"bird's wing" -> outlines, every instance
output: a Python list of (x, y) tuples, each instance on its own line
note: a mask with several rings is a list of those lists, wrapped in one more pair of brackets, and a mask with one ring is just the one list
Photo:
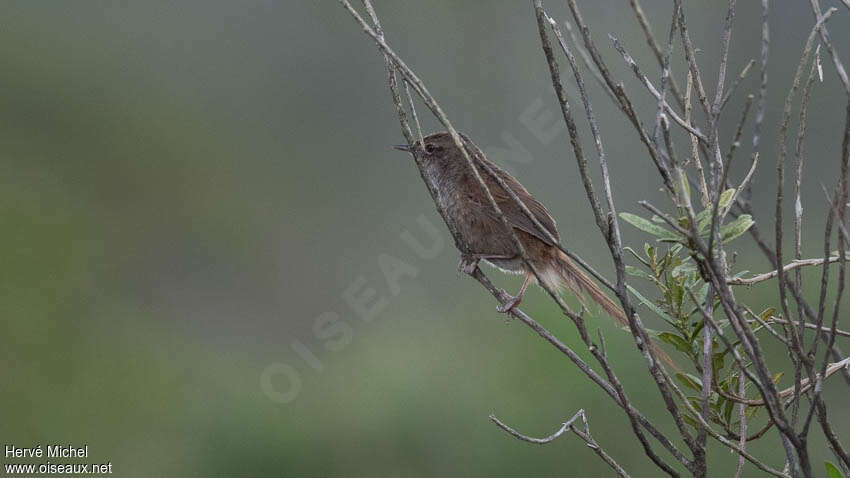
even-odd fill
[[(515, 228), (533, 235), (548, 245), (555, 245), (544, 231), (540, 230), (508, 193), (487, 172), (480, 170), (481, 175), (485, 180), (497, 204), (504, 214), (509, 223)], [(555, 220), (549, 213), (543, 204), (534, 198), (514, 177), (487, 160), (487, 164), (522, 201), (525, 206), (530, 210), (537, 220), (556, 240), (560, 240)], [(482, 209), (489, 217), (498, 220), (499, 218), (494, 209), (488, 204), (482, 204)]]

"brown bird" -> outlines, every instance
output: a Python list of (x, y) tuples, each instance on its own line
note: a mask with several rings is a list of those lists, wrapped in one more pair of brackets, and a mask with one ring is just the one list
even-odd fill
[[(460, 259), (459, 269), (472, 273), (480, 260), (484, 261), (507, 273), (524, 274), (525, 279), (517, 295), (499, 308), (499, 312), (508, 312), (521, 301), (529, 285), (537, 282), (532, 270), (524, 263), (513, 239), (504, 226), (449, 133), (439, 132), (426, 137), (412, 146), (400, 145), (396, 149), (411, 152), (415, 148), (424, 162), (427, 175), (437, 190), (437, 199), (460, 237), (462, 249), (470, 252)], [(554, 219), (542, 203), (535, 199), (518, 180), (487, 159), (482, 151), (467, 137), (461, 134), (464, 145), (500, 209), (523, 245), (531, 262), (539, 272), (543, 282), (553, 290), (568, 289), (584, 303), (585, 294), (625, 326), (629, 324), (622, 308), (608, 296), (557, 247), (560, 236)], [(482, 168), (487, 165), (522, 201), (545, 230), (541, 230), (523, 211), (506, 190)]]

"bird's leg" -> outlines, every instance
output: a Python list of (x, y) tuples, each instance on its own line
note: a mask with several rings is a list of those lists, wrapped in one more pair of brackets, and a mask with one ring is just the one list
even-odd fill
[(498, 307), (497, 311), (501, 313), (510, 313), (510, 311), (520, 303), (532, 279), (532, 275), (529, 271), (525, 271), (525, 279), (517, 295), (513, 297), (506, 293), (504, 294), (506, 300), (503, 305)]
[(495, 259), (510, 259), (516, 256), (508, 255), (478, 254), (462, 254), (458, 267), (458, 271), (469, 275), (473, 274), (480, 260)]

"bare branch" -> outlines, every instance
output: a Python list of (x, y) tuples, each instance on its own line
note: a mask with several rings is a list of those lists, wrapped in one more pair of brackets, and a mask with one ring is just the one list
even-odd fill
[[(845, 67), (832, 43), (828, 30), (824, 22), (818, 20), (822, 17), (819, 0), (810, 0), (812, 8), (820, 34), (821, 40), (826, 47), (831, 57), (838, 76), (844, 88), (846, 94), (850, 97), (850, 82)], [(830, 10), (836, 10), (833, 6), (825, 12), (824, 16), (830, 13)]]
[[(653, 96), (657, 100), (661, 101), (661, 94), (652, 83), (642, 72), (632, 57), (624, 48), (618, 39), (612, 35), (609, 36), (615, 47), (629, 67), (631, 68), (635, 75), (644, 85)], [(683, 119), (664, 101), (664, 110), (675, 122), (692, 135), (707, 145), (709, 140), (697, 129), (693, 127)]]
[(628, 96), (622, 83), (615, 83), (592, 38), (588, 27), (582, 17), (575, 0), (567, 0), (574, 20), (582, 36), (585, 46), (597, 68), (608, 86), (612, 91), (617, 99), (617, 104), (636, 130), (642, 142), (646, 147), (653, 162), (656, 166), (668, 191), (673, 192), (673, 187), (669, 172), (653, 142), (645, 130), (635, 111), (632, 103)]
[[(628, 0), (644, 33), (648, 44), (652, 50), (660, 66), (665, 69), (665, 57), (656, 41), (650, 24), (638, 0)], [(670, 88), (681, 109), (685, 109), (685, 101), (676, 82), (674, 76), (669, 76)]]
[(566, 422), (554, 433), (544, 438), (536, 438), (522, 434), (504, 423), (492, 414), (488, 417), (501, 428), (520, 440), (536, 444), (548, 444), (559, 437), (568, 430), (569, 430), (573, 422), (583, 414), (583, 410), (579, 410), (575, 415)]
[(725, 83), (725, 79), (728, 61), (728, 57), (731, 34), (735, 13), (736, 0), (729, 0), (728, 5), (721, 42), (721, 57), (718, 70), (719, 70), (715, 98), (712, 107), (712, 123), (716, 123), (718, 117), (720, 113), (723, 102), (723, 92)]
[[(772, 271), (754, 276), (749, 278), (731, 278), (726, 282), (731, 285), (751, 285), (777, 277), (777, 271), (773, 269)], [(802, 267), (820, 265), (824, 264), (824, 259), (820, 258), (811, 258), (792, 261), (783, 267), (783, 271), (786, 272)], [(827, 258), (826, 262), (831, 263), (838, 262), (841, 258), (837, 256)]]
[[(759, 67), (760, 71), (760, 80), (758, 96), (756, 103), (757, 104), (752, 141), (754, 158), (758, 155), (760, 151), (761, 126), (764, 118), (765, 104), (767, 93), (767, 85), (768, 81), (767, 68), (769, 53), (770, 38), (769, 31), (769, 0), (761, 0), (761, 42)], [(739, 200), (744, 204), (743, 208), (746, 212), (750, 212), (751, 185), (749, 183), (745, 190), (744, 197)], [(756, 232), (751, 230), (751, 235)]]
[[(842, 361), (828, 364), (823, 374), (818, 374), (814, 382), (805, 377), (799, 382), (800, 394), (804, 393), (815, 387), (819, 386), (818, 384), (840, 370), (850, 368), (850, 356)], [(737, 397), (733, 395), (715, 390), (722, 396), (727, 399), (735, 402), (745, 404), (751, 406), (761, 406), (765, 405), (765, 401), (760, 399), (747, 399), (739, 396)], [(795, 386), (791, 386), (779, 392), (779, 396), (784, 399), (791, 396), (794, 401), (795, 390)]]
[[(701, 377), (703, 386), (701, 392), (700, 426), (698, 431), (697, 442), (702, 451), (695, 458), (696, 465), (701, 467), (697, 473), (703, 476), (707, 475), (706, 449), (708, 427), (702, 423), (708, 423), (711, 413), (710, 402), (711, 392), (711, 388), (710, 384), (714, 382), (713, 367), (713, 352), (712, 327), (703, 327), (703, 351), (701, 364), (702, 370), (702, 375)], [(714, 300), (714, 294), (713, 289), (710, 285), (706, 294), (706, 304), (712, 304)], [(711, 314), (713, 309), (707, 308), (706, 313)]]
[(725, 93), (721, 103), (720, 108), (722, 110), (728, 102), (736, 90), (739, 85), (748, 75), (750, 70), (756, 61), (751, 59), (745, 66), (739, 74), (735, 79), (729, 89)]
[(696, 61), (694, 48), (689, 35), (685, 18), (685, 12), (680, 0), (673, 0), (679, 11), (679, 29), (685, 53), (685, 57), (692, 75), (695, 88), (700, 103), (703, 107), (704, 111), (707, 116), (711, 117), (711, 108), (702, 81), (699, 67)]
[(594, 79), (600, 87), (615, 104), (618, 102), (617, 98), (593, 63), (586, 50), (581, 45), (569, 21), (563, 21), (564, 25), (570, 37), (570, 40), (574, 46), (586, 68), (590, 72)]
[[(745, 404), (738, 404), (739, 414), (740, 430), (739, 447), (743, 450), (745, 449), (747, 441), (747, 416), (746, 412), (747, 408)], [(738, 384), (739, 382), (738, 392), (739, 396), (744, 396), (746, 389), (746, 376), (741, 372), (738, 377)], [(738, 466), (735, 473), (734, 478), (740, 478), (745, 462), (745, 458), (743, 454), (739, 454)]]
[[(691, 158), (697, 171), (699, 180), (700, 202), (703, 208), (707, 208), (711, 203), (702, 163), (699, 152), (699, 139), (694, 135), (690, 133), (689, 137), (691, 141)], [(688, 124), (692, 124), (692, 104), (691, 100), (693, 89), (693, 80), (692, 73), (688, 70), (687, 77), (685, 100), (685, 120)]]
[[(524, 435), (504, 423), (492, 414), (488, 417), (498, 426), (515, 437), (521, 440), (537, 444), (545, 444), (550, 442), (562, 435), (565, 431), (569, 430), (579, 437), (598, 455), (622, 478), (630, 478), (626, 471), (611, 458), (597, 443), (590, 433), (589, 427), (584, 410), (580, 409), (572, 418), (563, 424), (561, 428), (553, 434), (544, 438), (536, 438)], [(584, 426), (582, 431), (574, 427), (573, 423), (580, 417)]]
[[(815, 330), (819, 329), (823, 332), (833, 333), (832, 332), (830, 327), (819, 327), (815, 324), (807, 322), (790, 321), (776, 317), (770, 317), (770, 321), (780, 324), (788, 324), (796, 326), (802, 326), (806, 328)], [(835, 334), (839, 336), (850, 337), (850, 332), (844, 331), (839, 329), (835, 329)]]
[[(740, 145), (740, 139), (742, 135), (744, 125), (748, 116), (754, 95), (748, 95), (737, 126), (735, 135), (731, 143), (730, 148), (726, 156), (726, 161), (730, 162), (732, 159), (736, 150)], [(754, 171), (754, 167), (750, 169)]]

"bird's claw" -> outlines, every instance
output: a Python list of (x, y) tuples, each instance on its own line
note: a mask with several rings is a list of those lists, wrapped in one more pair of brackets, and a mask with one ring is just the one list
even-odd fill
[(510, 314), (516, 306), (518, 306), (521, 301), (522, 297), (517, 296), (517, 297), (512, 296), (503, 291), (500, 298), (502, 305), (498, 306), (496, 310), (500, 313)]
[(468, 275), (472, 275), (477, 267), (478, 267), (479, 259), (475, 258), (466, 257), (462, 257), (458, 265), (458, 271), (464, 273)]

